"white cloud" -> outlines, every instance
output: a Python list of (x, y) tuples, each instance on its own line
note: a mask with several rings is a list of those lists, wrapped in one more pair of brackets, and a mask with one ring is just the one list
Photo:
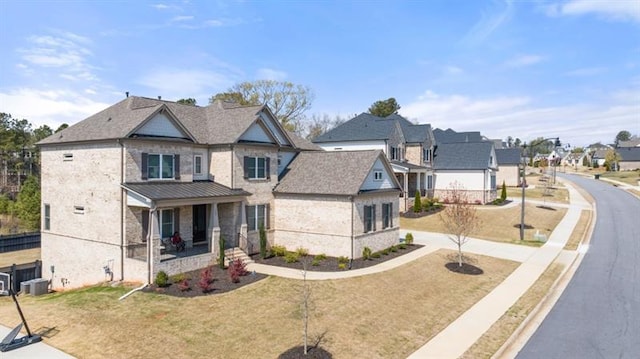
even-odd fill
[(463, 73), (463, 70), (459, 67), (451, 65), (447, 65), (449, 66), (445, 66), (444, 69), (447, 74), (456, 75)]
[(538, 55), (534, 55), (528, 54), (530, 55), (520, 55), (513, 58), (507, 61), (505, 65), (509, 67), (521, 67), (533, 65), (538, 63), (546, 59), (542, 56)]
[(603, 73), (607, 71), (607, 68), (603, 67), (593, 67), (589, 68), (582, 68), (573, 70), (566, 73), (565, 74), (565, 75), (570, 76), (581, 77), (585, 77), (597, 75)]
[(481, 18), (471, 29), (465, 36), (462, 41), (463, 43), (472, 44), (477, 44), (482, 42), (487, 38), (503, 24), (509, 20), (513, 12), (512, 0), (506, 0), (498, 3), (505, 4), (497, 9), (491, 9), (490, 11), (482, 13)]
[(616, 21), (631, 21), (640, 22), (640, 5), (637, 0), (611, 0), (607, 1), (603, 0), (572, 0), (565, 3), (559, 3), (548, 5), (544, 8), (547, 15), (552, 16), (571, 15), (578, 16), (592, 13), (600, 16), (606, 19)]
[(82, 94), (67, 90), (44, 90), (29, 88), (21, 88), (5, 92), (0, 92), (0, 104), (2, 104), (3, 111), (9, 113), (15, 118), (24, 118), (30, 121), (35, 128), (45, 124), (55, 129), (63, 123), (72, 124), (102, 110), (111, 104), (93, 100), (93, 99)]
[[(206, 70), (190, 70), (171, 68), (158, 68), (152, 70), (136, 81), (138, 83), (158, 92), (157, 94), (167, 99), (172, 98), (178, 99), (188, 97), (207, 97), (224, 90), (232, 85), (233, 81), (229, 75), (223, 72), (217, 72)], [(202, 99), (198, 99), (200, 103)]]
[(475, 98), (458, 94), (448, 95), (440, 95), (428, 90), (414, 101), (402, 107), (400, 113), (410, 119), (417, 119), (421, 123), (427, 123), (442, 129), (451, 128), (457, 131), (478, 131), (490, 138), (505, 138), (510, 135), (527, 141), (537, 137), (560, 137), (562, 142), (577, 146), (587, 145), (596, 141), (610, 142), (620, 130), (625, 129), (633, 133), (640, 133), (640, 90), (617, 92), (601, 103), (582, 103), (557, 106), (537, 105), (532, 98), (498, 96), (490, 98)]
[(269, 80), (282, 81), (286, 79), (287, 78), (287, 74), (286, 72), (268, 68), (262, 68), (258, 70), (256, 74), (256, 78), (262, 80)]
[(192, 16), (175, 16), (169, 21), (174, 22), (179, 22), (190, 21), (194, 19), (196, 17)]

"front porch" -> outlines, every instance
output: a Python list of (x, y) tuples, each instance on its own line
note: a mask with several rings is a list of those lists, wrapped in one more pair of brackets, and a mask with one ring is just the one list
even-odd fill
[[(133, 271), (145, 270), (147, 280), (152, 282), (159, 270), (171, 275), (215, 265), (218, 259), (220, 240), (224, 241), (224, 248), (239, 247), (247, 234), (247, 227), (245, 215), (245, 198), (250, 194), (242, 190), (234, 190), (213, 182), (202, 183), (164, 183), (124, 184), (127, 197), (125, 216), (127, 257)], [(186, 246), (185, 250), (179, 252), (168, 242), (175, 232), (179, 233)], [(130, 262), (143, 262), (144, 266)]]
[(408, 163), (395, 161), (391, 162), (395, 175), (402, 187), (402, 191), (400, 195), (400, 212), (405, 212), (413, 206), (416, 191), (418, 191), (422, 197), (427, 197), (432, 198), (434, 194), (433, 183), (433, 173), (429, 168)]

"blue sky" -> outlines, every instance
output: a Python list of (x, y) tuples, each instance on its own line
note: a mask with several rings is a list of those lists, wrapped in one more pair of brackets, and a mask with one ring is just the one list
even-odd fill
[(311, 87), (316, 97), (308, 114), (351, 115), (363, 112), (376, 100), (395, 97), (401, 106), (400, 113), (410, 119), (460, 131), (479, 131), (491, 138), (517, 137), (527, 141), (537, 137), (557, 137), (575, 147), (599, 141), (609, 144), (621, 129), (640, 135), (640, 0), (589, 1), (585, 0), (538, 1), (78, 1), (0, 1), (0, 111), (54, 128), (64, 122), (72, 124), (122, 99), (126, 90), (135, 95), (175, 100), (194, 96), (200, 105), (206, 105), (209, 97), (239, 82), (260, 79), (286, 80)]

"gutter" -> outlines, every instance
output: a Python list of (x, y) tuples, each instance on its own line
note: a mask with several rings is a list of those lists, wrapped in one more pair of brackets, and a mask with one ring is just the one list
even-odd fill
[(354, 226), (353, 228), (354, 222), (354, 214), (355, 200), (354, 202), (355, 197), (354, 196), (350, 196), (351, 201), (352, 205), (351, 212), (351, 258), (350, 265), (349, 269), (351, 269), (351, 262), (353, 261), (354, 257), (354, 238), (355, 240), (354, 233)]

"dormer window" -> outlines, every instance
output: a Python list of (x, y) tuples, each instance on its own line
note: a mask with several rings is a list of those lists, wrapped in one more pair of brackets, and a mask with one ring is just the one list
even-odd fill
[(377, 181), (382, 181), (383, 179), (383, 174), (382, 170), (375, 170), (374, 173), (374, 180)]
[(432, 153), (431, 149), (425, 148), (423, 151), (423, 160), (426, 164), (427, 163), (431, 162), (432, 155), (430, 154)]
[(402, 161), (402, 149), (399, 147), (390, 147), (390, 160)]

